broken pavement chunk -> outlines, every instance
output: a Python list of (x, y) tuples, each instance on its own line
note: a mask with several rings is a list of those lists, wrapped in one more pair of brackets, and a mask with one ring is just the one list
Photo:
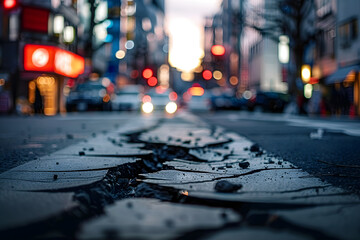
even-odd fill
[(200, 160), (212, 162), (210, 161), (221, 161), (225, 159), (225, 155), (222, 154), (211, 149), (205, 149), (199, 148), (201, 149), (191, 149), (189, 150), (189, 154), (195, 157)]
[(220, 181), (219, 181), (215, 184), (214, 189), (218, 192), (226, 193), (230, 193), (235, 192), (242, 188), (242, 184), (235, 184), (230, 182), (226, 180), (222, 180)]
[(54, 156), (47, 156), (27, 163), (0, 174), (0, 189), (5, 190), (30, 191), (40, 191), (66, 189), (88, 185), (102, 180), (110, 168), (113, 168), (124, 164), (136, 162), (138, 159), (136, 158), (90, 157), (85, 156), (79, 157), (52, 155)]
[(109, 170), (78, 171), (68, 172), (56, 172), (56, 175), (52, 172), (35, 172), (27, 171), (19, 172), (10, 170), (10, 171), (5, 172), (0, 175), (0, 190), (30, 191), (53, 191), (62, 189), (66, 189), (89, 185), (102, 180), (105, 176)]
[(214, 136), (211, 130), (207, 128), (201, 127), (191, 124), (171, 124), (167, 123), (151, 131), (144, 133), (140, 135), (140, 140), (146, 142), (165, 144), (169, 146), (180, 146), (186, 148), (192, 148), (205, 147), (211, 145), (226, 143), (231, 141), (231, 139), (219, 133)]
[(0, 231), (3, 231), (20, 227), (48, 219), (49, 218), (59, 215), (76, 207), (77, 203), (73, 201), (73, 193), (55, 193), (27, 192), (5, 191), (0, 191)]
[(78, 239), (105, 239), (108, 237), (107, 233), (111, 232), (113, 239), (176, 239), (187, 233), (197, 230), (203, 230), (216, 229), (225, 226), (226, 224), (233, 223), (240, 221), (240, 216), (233, 211), (228, 209), (200, 206), (185, 205), (175, 203), (163, 202), (153, 199), (147, 199), (140, 198), (136, 199), (127, 199), (118, 201), (113, 205), (105, 208), (105, 215), (85, 223), (81, 233), (79, 234)]
[(87, 144), (85, 147), (82, 143), (74, 146), (69, 146), (52, 154), (55, 155), (67, 155), (67, 156), (71, 155), (84, 156), (84, 155), (89, 156), (93, 156), (116, 157), (128, 157), (147, 156), (153, 153), (151, 150), (144, 150), (136, 148), (130, 147), (122, 147), (114, 145), (108, 141), (106, 144), (97, 145), (91, 144)]
[[(220, 175), (215, 173), (211, 173), (189, 172), (184, 172), (173, 170), (163, 170), (161, 171), (152, 173), (144, 174), (142, 174), (138, 175), (146, 179), (141, 179), (142, 182), (158, 184), (160, 185), (167, 184), (182, 184), (196, 182), (205, 182), (212, 181), (219, 177)], [(220, 176), (228, 177), (232, 177), (230, 176), (232, 175), (224, 174)]]
[[(31, 161), (10, 170), (10, 171), (25, 172), (40, 172), (38, 171), (47, 172), (56, 172), (79, 171), (98, 170), (109, 169), (121, 165), (128, 163), (136, 162), (139, 158), (133, 158), (129, 157), (127, 158), (113, 157), (73, 156), (66, 156), (53, 155), (49, 156), (41, 157), (40, 159)], [(2, 174), (0, 174), (1, 179)]]

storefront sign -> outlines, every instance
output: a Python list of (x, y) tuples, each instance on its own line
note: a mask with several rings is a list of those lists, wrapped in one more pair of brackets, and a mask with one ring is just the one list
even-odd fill
[(71, 52), (64, 50), (54, 46), (38, 45), (27, 44), (24, 48), (24, 70), (29, 71), (33, 71), (54, 72), (64, 76), (69, 77), (76, 78), (80, 74), (84, 73), (84, 58)]

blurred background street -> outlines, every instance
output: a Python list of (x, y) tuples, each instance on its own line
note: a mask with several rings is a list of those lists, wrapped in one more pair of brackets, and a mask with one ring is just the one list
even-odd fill
[(0, 234), (11, 239), (124, 239), (232, 239), (236, 238), (273, 239), (360, 239), (360, 191), (360, 0), (59, 0), (0, 0)]
[(355, 0), (338, 1), (334, 0), (301, 0), (297, 1), (279, 0), (264, 1), (240, 0), (179, 1), (171, 0), (64, 0), (2, 0), (0, 24), (0, 112), (4, 114), (34, 115), (39, 114), (51, 116), (64, 112), (97, 110), (104, 111), (135, 110), (150, 112), (157, 108), (163, 109), (170, 102), (168, 109), (172, 114), (179, 107), (195, 110), (236, 110), (278, 112), (286, 111), (292, 114), (330, 116), (345, 116), (356, 118), (360, 115), (359, 52), (359, 2)]

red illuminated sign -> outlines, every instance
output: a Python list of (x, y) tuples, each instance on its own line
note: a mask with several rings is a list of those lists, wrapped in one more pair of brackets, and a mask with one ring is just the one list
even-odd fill
[(38, 45), (27, 44), (24, 48), (24, 70), (29, 71), (33, 71), (54, 72), (64, 76), (69, 77), (76, 78), (80, 74), (84, 73), (84, 58), (71, 52), (63, 50), (57, 47), (52, 46)]
[(41, 32), (46, 33), (48, 32), (49, 12), (49, 11), (44, 9), (32, 8), (27, 7), (23, 9), (22, 16), (22, 27), (25, 31), (26, 30)]
[(17, 3), (16, 0), (4, 0), (3, 3), (4, 8), (8, 10), (8, 9), (12, 9), (12, 8), (16, 7)]

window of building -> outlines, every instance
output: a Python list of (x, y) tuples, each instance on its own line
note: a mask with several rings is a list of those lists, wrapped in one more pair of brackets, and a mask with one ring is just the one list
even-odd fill
[(350, 47), (352, 42), (357, 39), (358, 35), (358, 21), (357, 19), (353, 19), (349, 21), (348, 21), (343, 24), (339, 26), (339, 36), (340, 44), (341, 48), (348, 48)]
[(315, 3), (317, 3), (317, 8), (316, 13), (319, 18), (322, 18), (328, 16), (332, 11), (332, 4), (331, 0), (319, 0)]

